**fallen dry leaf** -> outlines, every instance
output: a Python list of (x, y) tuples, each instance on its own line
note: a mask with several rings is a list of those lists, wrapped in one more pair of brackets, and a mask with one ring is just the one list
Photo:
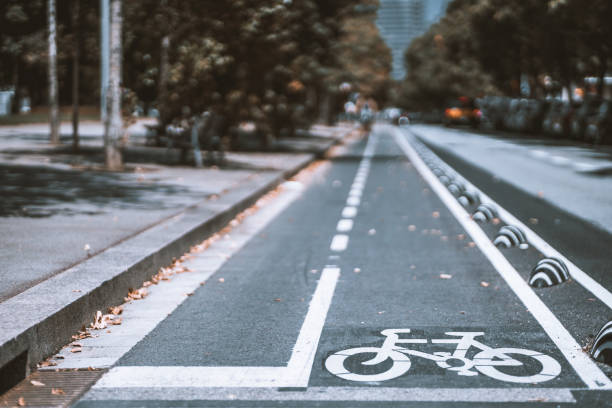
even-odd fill
[(451, 279), (452, 277), (452, 275), (443, 273), (439, 275), (439, 278), (442, 279)]
[(473, 242), (469, 242), (468, 245), (470, 248), (473, 248), (477, 245)]
[(82, 347), (75, 347), (70, 350), (72, 354), (73, 353), (78, 353), (82, 352)]
[(136, 290), (132, 289), (129, 289), (128, 296), (123, 299), (127, 302), (134, 300), (139, 300), (145, 298), (148, 294), (148, 290), (144, 287)]
[(91, 323), (91, 328), (97, 330), (98, 330), (106, 328), (106, 323), (105, 319), (104, 319), (101, 311), (97, 311), (92, 324)]
[(219, 277), (218, 282), (223, 283), (225, 282), (224, 278), (220, 278)]
[(30, 381), (30, 382), (33, 386), (37, 387), (41, 387), (46, 385), (45, 384), (39, 381), (33, 380)]
[(274, 302), (280, 302), (283, 300), (280, 298), (276, 298), (275, 297)]
[(38, 364), (42, 367), (47, 367), (56, 366), (57, 364), (56, 362), (52, 361), (45, 361)]
[(107, 310), (109, 314), (118, 315), (122, 314), (123, 310), (123, 306), (114, 306), (116, 307), (111, 307)]
[(23, 397), (19, 397), (18, 402), (17, 400), (17, 405), (20, 406), (26, 406), (26, 403), (24, 398)]
[(84, 250), (87, 251), (89, 251), (91, 248), (89, 244), (85, 244), (84, 246)]
[(368, 231), (368, 235), (372, 236), (376, 234), (376, 230), (373, 228)]
[(480, 286), (484, 287), (486, 287), (484, 288), (489, 287), (490, 284), (488, 282), (484, 281), (482, 281), (481, 283), (480, 281)]
[(492, 225), (497, 225), (501, 223), (501, 220), (498, 218), (493, 218), (492, 223), (494, 224)]
[(312, 269), (311, 268), (310, 273), (314, 274), (318, 273), (318, 270), (316, 269)]
[(466, 238), (465, 234), (459, 234), (458, 236), (457, 234), (457, 239), (460, 240), (464, 240)]
[(438, 218), (440, 217), (440, 213), (438, 211), (434, 211), (432, 214), (433, 219), (434, 218)]
[(111, 321), (110, 322), (111, 325), (121, 325), (122, 323), (122, 319), (120, 318), (116, 319), (115, 319)]
[(59, 388), (52, 388), (51, 393), (54, 395), (65, 395), (65, 393), (63, 389)]
[(359, 268), (354, 268), (353, 272), (356, 273), (360, 273), (361, 271), (361, 269)]
[(416, 229), (417, 229), (415, 225), (409, 225), (408, 230), (412, 232), (416, 231)]
[(529, 218), (529, 222), (533, 225), (537, 225), (539, 221), (537, 218)]

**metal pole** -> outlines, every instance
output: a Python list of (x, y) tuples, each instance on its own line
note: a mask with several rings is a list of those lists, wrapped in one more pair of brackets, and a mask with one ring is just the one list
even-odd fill
[(109, 80), (109, 59), (110, 51), (109, 46), (110, 38), (109, 34), (110, 12), (110, 0), (100, 0), (101, 20), (101, 71), (100, 96), (101, 120), (103, 124), (106, 122), (107, 112), (107, 98), (106, 98)]

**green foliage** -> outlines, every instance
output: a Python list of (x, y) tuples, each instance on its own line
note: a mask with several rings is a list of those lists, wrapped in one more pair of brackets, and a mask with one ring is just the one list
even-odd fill
[(449, 5), (446, 16), (421, 37), (414, 41), (406, 52), (405, 60), (408, 72), (406, 80), (402, 87), (402, 104), (413, 107), (418, 103), (439, 107), (448, 98), (462, 95), (471, 96), (500, 93), (518, 96), (521, 77), (529, 79), (533, 96), (542, 95), (551, 90), (546, 88), (543, 78), (548, 77), (559, 86), (567, 86), (573, 82), (580, 83), (585, 76), (595, 75), (601, 77), (606, 73), (612, 53), (612, 26), (608, 23), (612, 17), (612, 3), (604, 0), (590, 1), (587, 8), (581, 0), (455, 0)]

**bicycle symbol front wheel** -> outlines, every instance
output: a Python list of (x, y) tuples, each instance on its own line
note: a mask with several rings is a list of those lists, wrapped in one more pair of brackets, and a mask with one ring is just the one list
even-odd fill
[[(537, 383), (551, 380), (558, 376), (561, 372), (561, 366), (556, 360), (549, 356), (532, 350), (513, 348), (496, 348), (498, 349), (485, 350), (476, 354), (473, 359), (476, 369), (482, 373), (492, 378), (502, 381), (518, 383)], [(497, 364), (494, 358), (500, 354), (507, 355), (512, 354), (516, 354), (535, 359), (541, 364), (541, 372), (532, 375), (524, 376), (511, 375), (502, 372), (495, 366), (503, 366), (503, 364)]]
[[(345, 365), (346, 360), (350, 357), (356, 356), (360, 354), (379, 354), (382, 349), (374, 347), (360, 347), (336, 352), (328, 357), (325, 362), (325, 366), (328, 371), (334, 375), (346, 380), (362, 382), (371, 382), (384, 381), (399, 377), (404, 374), (410, 369), (411, 363), (408, 356), (397, 351), (390, 351), (386, 352), (388, 356), (392, 361), (392, 366), (383, 372), (372, 374), (360, 374), (352, 372)], [(374, 366), (366, 365), (362, 363), (359, 363), (361, 367), (376, 367)]]

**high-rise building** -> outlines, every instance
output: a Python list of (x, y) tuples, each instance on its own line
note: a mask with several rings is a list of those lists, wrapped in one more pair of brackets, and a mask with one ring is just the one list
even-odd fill
[(423, 34), (431, 24), (439, 19), (443, 14), (450, 0), (380, 0), (380, 6), (378, 12), (377, 24), (382, 36), (391, 50), (393, 58), (392, 71), (393, 79), (400, 80), (405, 77), (404, 57), (404, 53), (413, 39)]

